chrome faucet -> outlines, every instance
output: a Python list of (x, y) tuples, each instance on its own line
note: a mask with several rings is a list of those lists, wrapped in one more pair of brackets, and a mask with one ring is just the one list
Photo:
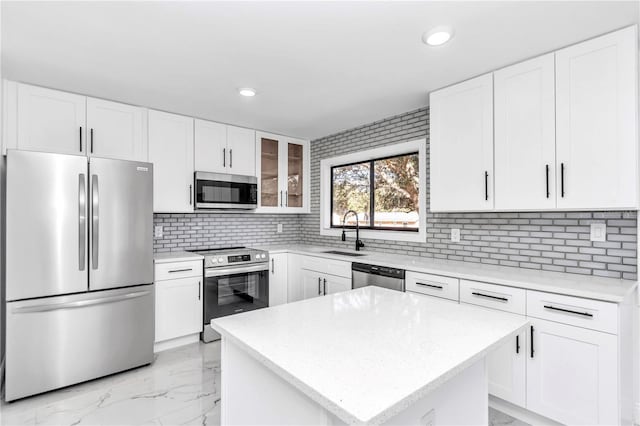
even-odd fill
[(355, 250), (360, 252), (360, 248), (364, 247), (364, 243), (359, 239), (359, 221), (357, 212), (353, 210), (348, 210), (345, 214), (343, 218), (343, 227), (341, 238), (342, 241), (346, 241), (346, 232), (345, 228), (346, 218), (350, 213), (354, 214), (356, 218), (356, 233)]

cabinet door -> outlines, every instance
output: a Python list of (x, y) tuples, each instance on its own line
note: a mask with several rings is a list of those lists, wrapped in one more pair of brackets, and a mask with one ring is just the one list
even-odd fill
[(144, 108), (93, 98), (87, 98), (88, 153), (92, 156), (134, 161), (147, 161), (146, 118), (146, 112)]
[(239, 175), (255, 176), (256, 172), (255, 161), (255, 131), (250, 129), (243, 128), (232, 126), (227, 126), (228, 171), (230, 174)]
[(618, 409), (618, 369), (617, 336), (549, 321), (536, 319), (530, 319), (533, 332), (528, 341), (527, 390), (527, 409), (565, 424), (577, 424), (606, 425), (619, 424)]
[(284, 198), (284, 207), (288, 212), (304, 211), (307, 204), (308, 196), (307, 192), (308, 184), (308, 176), (307, 172), (308, 164), (308, 142), (286, 138), (281, 143), (284, 145), (281, 151), (286, 153), (286, 158), (281, 159), (285, 163), (283, 168), (285, 173), (283, 182)]
[(282, 155), (280, 148), (280, 141), (275, 135), (259, 134), (256, 135), (257, 140), (258, 162), (259, 166), (258, 168), (260, 181), (259, 184), (259, 209), (263, 211), (276, 212), (284, 205), (283, 194), (281, 186), (280, 173), (280, 159)]
[(201, 332), (203, 323), (202, 300), (202, 279), (198, 277), (160, 281), (156, 282), (156, 293), (155, 326), (156, 332), (155, 341), (158, 342)]
[(193, 118), (151, 110), (149, 110), (149, 161), (154, 164), (154, 212), (193, 212), (193, 179), (194, 175), (193, 138)]
[(196, 119), (194, 123), (195, 129), (195, 140), (194, 144), (195, 160), (195, 170), (204, 172), (227, 173), (227, 126), (219, 123)]
[(287, 272), (287, 302), (290, 303), (304, 299), (303, 278), (303, 270), (301, 266), (304, 256), (296, 254), (288, 254), (287, 261), (288, 265)]
[(493, 206), (493, 74), (487, 74), (430, 94), (430, 127), (431, 131), (430, 150), (430, 167), (431, 211), (474, 211), (491, 210)]
[(270, 260), (269, 293), (269, 306), (273, 306), (281, 304), (287, 303), (288, 293), (288, 270), (287, 253), (282, 253), (280, 254), (270, 254)]
[(489, 393), (504, 400), (520, 406), (524, 407), (526, 403), (526, 349), (525, 344), (526, 338), (526, 334), (522, 333), (491, 353), (487, 357), (487, 361), (489, 385)]
[(17, 93), (18, 114), (17, 121), (17, 149), (68, 154), (85, 155), (86, 149), (85, 121), (86, 117), (86, 97), (78, 95), (24, 84), (18, 84)]
[(638, 151), (637, 122), (638, 118), (637, 71), (637, 27), (630, 27), (556, 52), (557, 140), (558, 208), (616, 209), (637, 207), (638, 177), (637, 173)]
[(505, 68), (494, 73), (495, 117), (495, 208), (501, 210), (518, 210), (547, 209), (555, 207), (555, 82), (554, 54), (550, 54)]
[(329, 275), (324, 275), (323, 278), (324, 291), (328, 294), (339, 293), (337, 292), (347, 291), (352, 289), (352, 282), (350, 278), (340, 277)]
[(322, 280), (324, 277), (323, 275), (315, 271), (306, 270), (302, 270), (302, 281), (303, 299), (307, 299), (324, 295), (324, 289)]

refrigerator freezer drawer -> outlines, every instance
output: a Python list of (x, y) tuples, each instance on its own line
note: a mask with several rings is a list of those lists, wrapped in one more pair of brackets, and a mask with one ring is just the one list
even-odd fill
[(6, 323), (6, 366), (5, 399), (9, 401), (96, 378), (150, 363), (153, 359), (154, 323), (154, 285), (146, 285), (120, 289), (7, 303)]

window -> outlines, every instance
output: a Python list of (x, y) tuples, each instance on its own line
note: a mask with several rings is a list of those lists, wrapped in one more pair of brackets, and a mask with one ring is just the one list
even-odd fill
[(343, 217), (345, 227), (356, 227), (356, 215), (351, 214), (344, 219), (344, 214), (351, 210), (357, 213), (359, 226), (364, 229), (404, 231), (418, 232), (420, 227), (419, 160), (419, 152), (374, 159), (361, 162), (331, 166), (331, 228), (343, 227)]

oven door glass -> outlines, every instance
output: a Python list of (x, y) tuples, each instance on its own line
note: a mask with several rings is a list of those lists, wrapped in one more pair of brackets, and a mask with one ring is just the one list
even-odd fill
[(245, 205), (249, 207), (257, 205), (257, 184), (253, 183), (230, 182), (226, 181), (208, 180), (198, 179), (196, 182), (196, 201), (198, 205), (205, 207), (211, 205), (211, 207), (240, 206)]
[(234, 273), (226, 275), (205, 277), (205, 296), (204, 300), (205, 308), (205, 323), (209, 323), (211, 319), (251, 310), (268, 307), (268, 269), (263, 271)]

